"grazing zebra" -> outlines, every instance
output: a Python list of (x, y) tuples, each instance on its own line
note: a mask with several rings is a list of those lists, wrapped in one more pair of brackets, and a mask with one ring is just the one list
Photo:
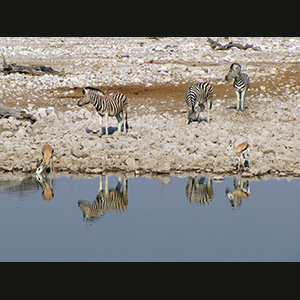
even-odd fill
[(243, 73), (241, 73), (241, 65), (237, 63), (233, 63), (230, 67), (230, 69), (228, 73), (225, 77), (225, 81), (229, 81), (233, 78), (234, 78), (233, 87), (234, 87), (237, 99), (237, 110), (239, 110), (244, 111), (245, 107), (244, 103), (245, 99), (246, 93), (249, 87), (249, 79), (247, 74)]
[(209, 83), (205, 82), (201, 82), (196, 84), (189, 87), (186, 92), (186, 100), (188, 111), (188, 120), (187, 124), (188, 124), (192, 121), (200, 121), (199, 118), (200, 113), (197, 116), (196, 109), (199, 106), (201, 110), (200, 112), (201, 112), (205, 109), (204, 103), (208, 102), (207, 103), (207, 111), (208, 113), (207, 118), (207, 122), (210, 122), (210, 110), (212, 106), (212, 100), (214, 91), (212, 87)]
[(100, 129), (100, 136), (102, 136), (102, 120), (105, 115), (105, 128), (106, 136), (108, 133), (108, 116), (115, 116), (118, 121), (118, 129), (121, 133), (121, 128), (123, 123), (123, 131), (127, 132), (128, 127), (127, 118), (127, 111), (128, 99), (124, 94), (120, 93), (113, 93), (109, 95), (105, 95), (104, 92), (99, 89), (94, 88), (90, 87), (83, 88), (83, 95), (78, 102), (78, 106), (82, 106), (87, 104), (91, 102), (95, 107), (99, 115)]
[(117, 186), (113, 189), (108, 189), (108, 177), (106, 174), (105, 183), (105, 190), (103, 189), (102, 174), (99, 180), (99, 187), (98, 194), (95, 201), (91, 205), (82, 200), (78, 200), (78, 205), (82, 211), (84, 216), (85, 220), (90, 221), (104, 216), (105, 212), (108, 210), (114, 210), (117, 212), (123, 212), (126, 208), (128, 204), (127, 191), (128, 185), (126, 177), (123, 180), (123, 185), (122, 182), (121, 177), (118, 177), (118, 181)]

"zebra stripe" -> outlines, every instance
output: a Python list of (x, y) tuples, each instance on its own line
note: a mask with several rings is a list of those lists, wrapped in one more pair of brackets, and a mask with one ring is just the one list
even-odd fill
[[(200, 179), (197, 178), (199, 177), (193, 177), (189, 176), (185, 189), (187, 199), (192, 203), (199, 203), (200, 205), (204, 205), (208, 204), (212, 201), (214, 194), (212, 184), (212, 179), (210, 178), (204, 177), (200, 177)], [(206, 184), (205, 182), (206, 179)]]
[(192, 121), (199, 121), (199, 116), (200, 112), (197, 116), (196, 109), (199, 106), (202, 112), (205, 108), (204, 104), (207, 102), (208, 106), (207, 108), (208, 114), (207, 120), (209, 123), (210, 119), (210, 110), (212, 106), (212, 100), (214, 92), (213, 88), (212, 87), (209, 83), (205, 82), (201, 82), (196, 84), (189, 87), (186, 92), (186, 97), (185, 95), (188, 111), (188, 124)]
[(91, 204), (86, 203), (86, 201), (80, 200), (78, 201), (78, 205), (82, 211), (85, 221), (92, 221), (100, 217), (103, 217), (106, 211), (111, 210), (121, 213), (127, 208), (128, 202), (127, 192), (128, 186), (127, 180), (125, 177), (123, 180), (123, 184), (121, 177), (118, 177), (118, 181), (117, 186), (113, 189), (108, 189), (108, 176), (106, 176), (105, 183), (105, 190), (103, 187), (102, 176), (100, 176), (99, 181), (99, 189), (98, 194), (95, 201)]
[(245, 109), (244, 104), (246, 93), (249, 87), (249, 78), (247, 74), (241, 72), (241, 65), (237, 63), (233, 63), (230, 67), (230, 69), (228, 73), (225, 77), (225, 81), (229, 81), (233, 78), (234, 78), (233, 87), (234, 87), (237, 99), (237, 110), (240, 110), (239, 109), (243, 111)]
[(121, 131), (122, 123), (126, 133), (128, 128), (127, 117), (127, 113), (128, 99), (124, 94), (120, 93), (113, 93), (109, 95), (105, 95), (104, 92), (98, 89), (90, 87), (86, 87), (83, 91), (83, 95), (79, 101), (78, 100), (78, 105), (81, 106), (85, 105), (91, 102), (94, 106), (99, 115), (100, 129), (100, 137), (102, 134), (102, 118), (105, 117), (105, 123), (106, 134), (108, 134), (108, 126), (107, 122), (108, 116), (115, 116), (118, 121), (118, 130)]

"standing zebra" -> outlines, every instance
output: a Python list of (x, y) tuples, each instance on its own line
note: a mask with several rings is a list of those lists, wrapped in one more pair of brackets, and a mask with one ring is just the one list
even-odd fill
[(230, 67), (230, 69), (228, 73), (225, 77), (225, 81), (229, 81), (234, 77), (233, 87), (234, 87), (237, 98), (237, 110), (239, 110), (244, 111), (245, 107), (244, 103), (245, 99), (246, 93), (249, 87), (249, 79), (247, 74), (243, 73), (241, 73), (241, 65), (237, 63), (233, 63)]
[(83, 95), (78, 102), (78, 106), (82, 106), (87, 104), (91, 102), (95, 107), (99, 115), (100, 129), (100, 136), (102, 136), (102, 120), (105, 115), (105, 130), (107, 136), (108, 132), (108, 116), (115, 116), (118, 121), (118, 129), (121, 133), (121, 127), (123, 123), (123, 131), (127, 132), (128, 125), (127, 120), (127, 111), (128, 99), (124, 94), (120, 93), (113, 93), (109, 95), (105, 95), (104, 92), (99, 89), (94, 88), (90, 87), (83, 88)]
[(205, 108), (204, 103), (208, 102), (207, 103), (207, 111), (208, 113), (207, 118), (207, 122), (210, 122), (210, 110), (212, 106), (212, 100), (214, 91), (212, 87), (209, 83), (205, 82), (201, 82), (196, 84), (189, 87), (186, 92), (186, 100), (188, 111), (188, 120), (187, 124), (188, 124), (192, 121), (198, 121), (199, 123), (199, 117), (200, 113), (196, 114), (196, 108), (199, 106), (201, 110), (200, 112), (202, 112)]

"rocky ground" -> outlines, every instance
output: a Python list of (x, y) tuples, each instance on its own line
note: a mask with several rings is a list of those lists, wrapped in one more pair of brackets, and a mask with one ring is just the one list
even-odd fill
[[(232, 49), (223, 51), (212, 50), (206, 38), (80, 38), (0, 38), (0, 47), (7, 63), (30, 64), (43, 64), (65, 73), (64, 76), (49, 75), (39, 76), (28, 76), (20, 74), (0, 75), (0, 101), (7, 106), (25, 110), (38, 118), (34, 124), (12, 118), (0, 119), (0, 171), (35, 172), (37, 158), (41, 158), (41, 147), (48, 142), (54, 149), (54, 164), (56, 171), (88, 173), (100, 173), (104, 171), (117, 171), (132, 172), (136, 174), (151, 173), (205, 172), (223, 175), (236, 173), (237, 155), (226, 150), (229, 139), (239, 142), (248, 141), (251, 146), (249, 169), (243, 172), (243, 176), (250, 177), (267, 174), (300, 176), (300, 93), (300, 38), (218, 38), (221, 45), (232, 41), (243, 44), (249, 43), (259, 47), (261, 51)], [(117, 119), (109, 118), (109, 135), (100, 137), (98, 117), (93, 106), (78, 107), (77, 102), (85, 86), (97, 87), (108, 93), (117, 91), (125, 93), (129, 100), (128, 118), (129, 129), (127, 134), (117, 132)], [(215, 91), (210, 123), (206, 121), (207, 111), (201, 113), (202, 122), (187, 125), (186, 118), (185, 92), (188, 86), (202, 80), (210, 81)], [(250, 78), (250, 88), (247, 93), (244, 112), (236, 111), (235, 94), (231, 83), (225, 82), (224, 78), (232, 62), (239, 62)]]

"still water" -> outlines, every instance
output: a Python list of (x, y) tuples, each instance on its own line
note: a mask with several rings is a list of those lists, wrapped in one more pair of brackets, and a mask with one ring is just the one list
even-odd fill
[(125, 179), (114, 175), (88, 178), (74, 178), (57, 174), (51, 182), (49, 177), (36, 180), (35, 176), (21, 179), (0, 177), (0, 261), (300, 261), (300, 179), (289, 180), (272, 178), (267, 180), (249, 181), (238, 177), (226, 178), (220, 182), (216, 182), (206, 177), (170, 177), (157, 180), (142, 177)]

